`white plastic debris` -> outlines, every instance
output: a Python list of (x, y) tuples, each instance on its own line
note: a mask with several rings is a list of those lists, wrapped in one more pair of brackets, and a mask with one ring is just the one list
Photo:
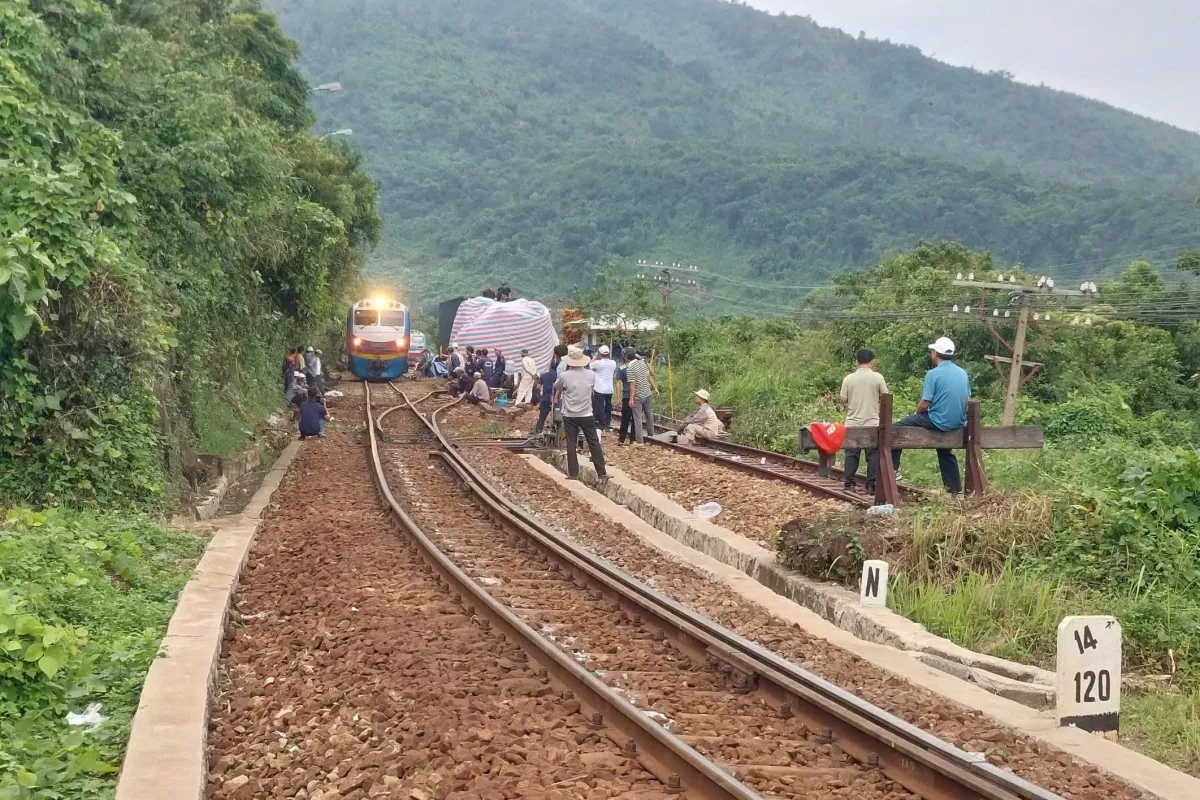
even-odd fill
[(330, 390), (323, 395), (327, 398), (336, 398), (343, 397), (344, 393), (338, 390)]
[(869, 507), (867, 513), (871, 515), (889, 515), (893, 514), (895, 509), (893, 504), (883, 504)]
[(693, 513), (702, 519), (710, 519), (714, 518), (720, 514), (722, 510), (722, 506), (716, 502), (708, 502), (697, 506), (693, 509)]
[(66, 720), (69, 725), (77, 727), (81, 726), (90, 731), (96, 730), (107, 718), (99, 713), (102, 707), (99, 703), (89, 704), (83, 714), (77, 714), (69, 711), (66, 716)]

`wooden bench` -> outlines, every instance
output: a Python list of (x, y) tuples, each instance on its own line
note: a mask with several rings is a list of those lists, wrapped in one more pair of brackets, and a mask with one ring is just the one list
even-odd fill
[[(987, 480), (983, 467), (982, 454), (983, 449), (1038, 449), (1044, 446), (1044, 433), (1042, 427), (1022, 426), (986, 427), (981, 426), (979, 403), (974, 400), (968, 402), (966, 428), (954, 431), (939, 431), (893, 424), (893, 395), (884, 393), (880, 399), (880, 424), (878, 428), (848, 428), (841, 449), (878, 449), (878, 473), (874, 497), (878, 504), (899, 504), (900, 498), (892, 458), (892, 449), (962, 449), (966, 451), (965, 492), (979, 496), (986, 492)], [(799, 448), (801, 455), (816, 448), (810, 432), (806, 426), (800, 430)], [(819, 452), (819, 473), (829, 478), (833, 458)]]

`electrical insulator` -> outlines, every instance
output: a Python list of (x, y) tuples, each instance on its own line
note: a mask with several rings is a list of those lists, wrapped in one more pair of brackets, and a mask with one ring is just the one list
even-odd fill
[(958, 272), (956, 276), (956, 280), (962, 280), (963, 278), (963, 276), (961, 272)]

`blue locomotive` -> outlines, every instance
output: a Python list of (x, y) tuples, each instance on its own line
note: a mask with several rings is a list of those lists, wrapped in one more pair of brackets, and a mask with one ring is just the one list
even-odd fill
[(409, 350), (411, 342), (411, 320), (408, 306), (382, 297), (353, 302), (348, 314), (345, 349), (349, 371), (358, 378), (371, 381), (388, 381), (404, 376), (408, 370)]

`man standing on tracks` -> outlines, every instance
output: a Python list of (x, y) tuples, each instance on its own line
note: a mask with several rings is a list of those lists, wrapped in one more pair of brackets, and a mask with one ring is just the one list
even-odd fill
[(614, 389), (613, 380), (616, 369), (616, 364), (610, 357), (610, 348), (603, 344), (598, 350), (597, 356), (588, 367), (595, 375), (595, 387), (593, 391), (593, 412), (597, 427), (601, 430), (606, 430), (611, 427), (612, 415), (612, 401)]
[(307, 349), (305, 357), (305, 372), (309, 385), (310, 389), (315, 389), (322, 394), (324, 393), (323, 377), (323, 366), (321, 356), (321, 351), (315, 349), (310, 345)]
[(633, 413), (630, 403), (630, 387), (626, 364), (623, 360), (616, 373), (616, 378), (622, 385), (622, 395), (620, 405), (620, 421), (618, 439), (618, 445), (624, 445), (633, 441)]
[[(880, 397), (889, 391), (884, 377), (874, 370), (875, 357), (872, 351), (864, 348), (857, 351), (857, 370), (843, 378), (840, 394), (840, 402), (846, 409), (845, 427), (857, 427), (878, 428), (880, 419)], [(846, 447), (845, 452), (844, 475), (844, 486), (847, 491), (857, 491), (856, 476), (861, 456), (861, 449)], [(869, 494), (874, 493), (878, 470), (878, 449), (868, 449), (865, 491)]]
[(532, 402), (534, 384), (538, 379), (537, 364), (530, 354), (529, 349), (521, 349), (521, 355), (520, 370), (518, 374), (518, 383), (516, 401), (517, 405), (526, 405)]
[(596, 376), (588, 367), (590, 358), (578, 348), (571, 346), (563, 360), (567, 367), (566, 371), (558, 377), (554, 385), (555, 400), (562, 399), (563, 420), (567, 443), (568, 478), (577, 480), (579, 472), (578, 454), (578, 437), (582, 431), (587, 443), (598, 478), (607, 478), (604, 458), (593, 414), (592, 399)]
[(630, 386), (630, 403), (633, 413), (633, 419), (635, 446), (644, 446), (644, 438), (647, 431), (653, 436), (653, 400), (654, 390), (651, 380), (649, 368), (645, 361), (631, 349), (626, 354), (627, 363), (626, 372)]
[[(954, 342), (947, 337), (941, 337), (929, 346), (931, 360), (934, 366), (925, 376), (921, 400), (915, 413), (896, 422), (894, 426), (918, 427), (939, 431), (956, 431), (965, 427), (968, 401), (970, 396), (969, 378), (966, 372), (954, 362), (956, 348)], [(953, 449), (936, 449), (939, 467), (945, 488), (954, 496), (962, 496), (962, 486), (957, 457)], [(902, 450), (893, 449), (892, 458), (897, 480), (901, 480), (900, 465)]]

